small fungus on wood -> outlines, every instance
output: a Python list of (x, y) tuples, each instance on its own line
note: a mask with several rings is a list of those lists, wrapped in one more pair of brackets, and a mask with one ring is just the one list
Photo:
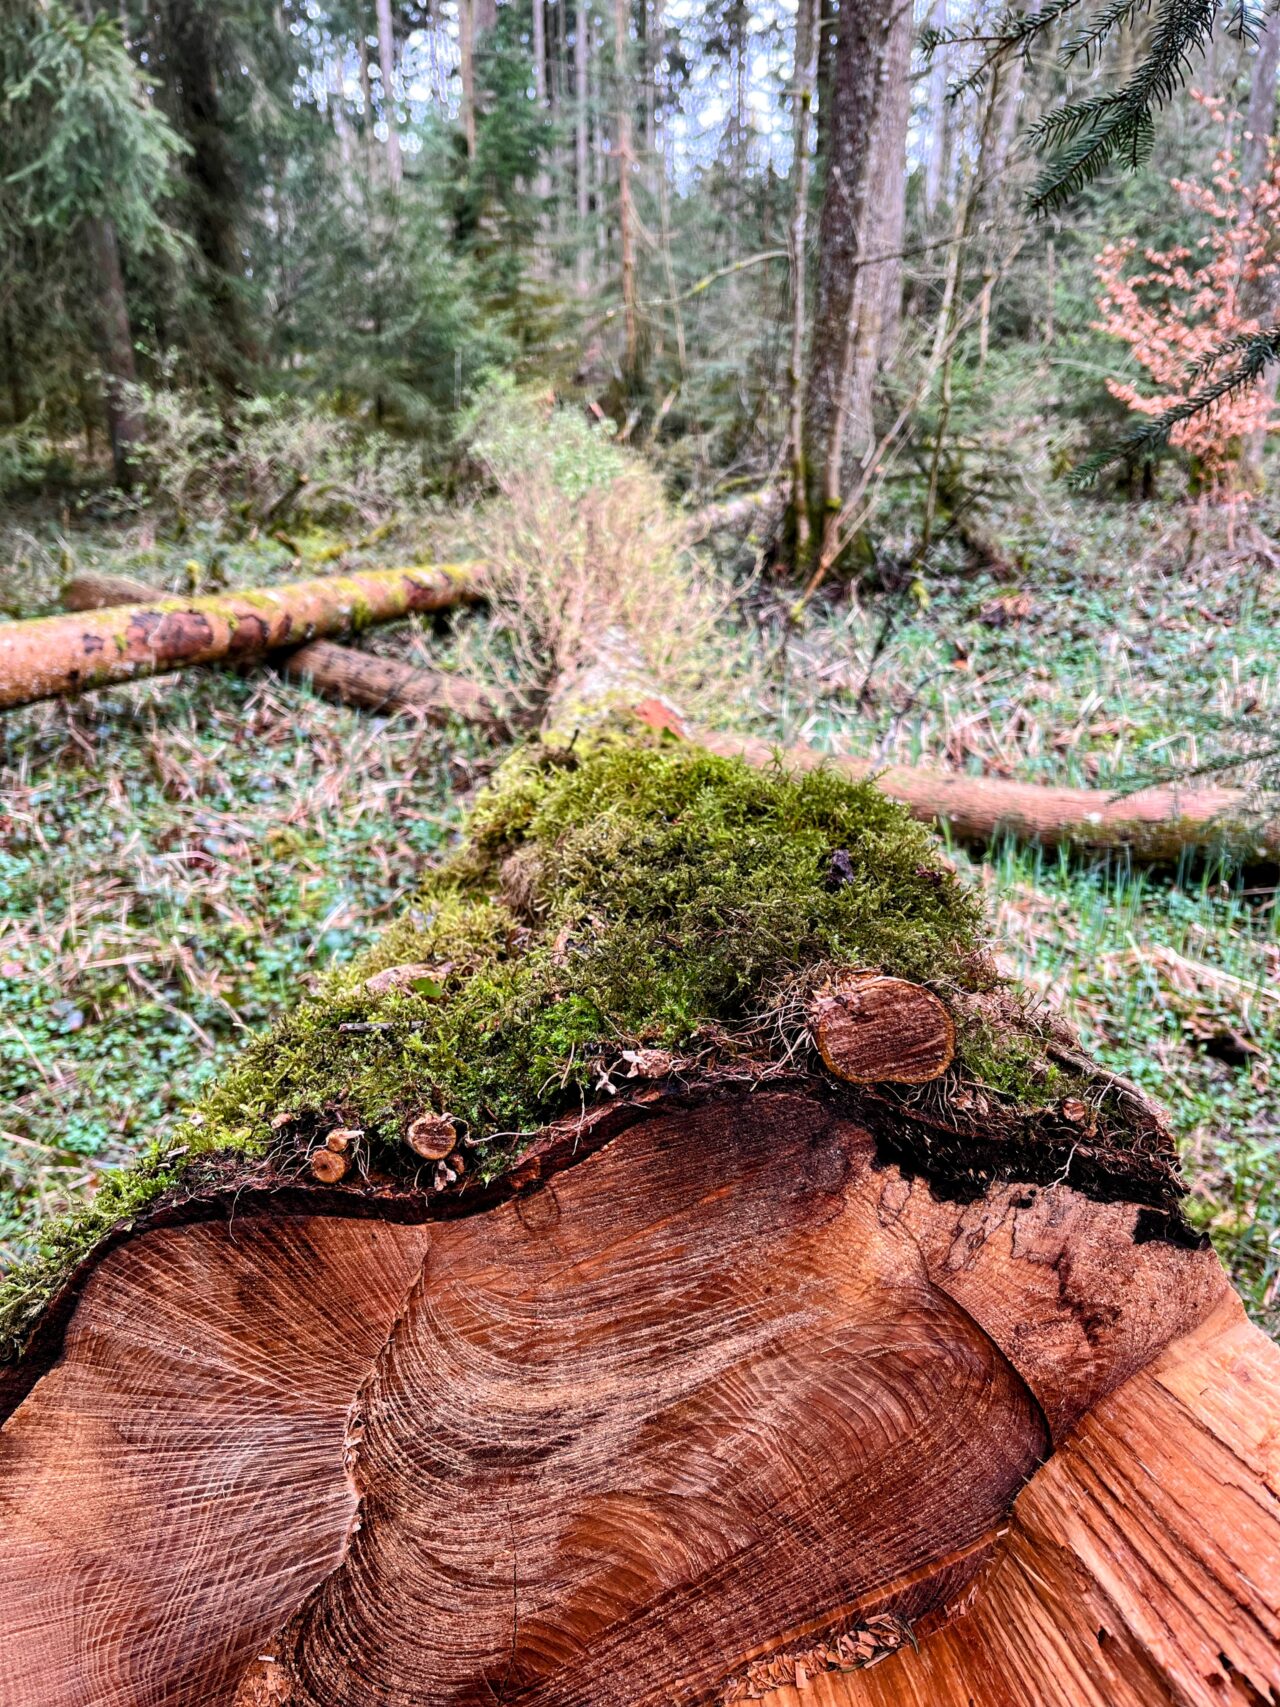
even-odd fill
[(314, 1178), (320, 1183), (329, 1185), (338, 1183), (346, 1174), (348, 1164), (345, 1156), (325, 1147), (321, 1147), (313, 1153), (310, 1159), (310, 1170)]
[(855, 1085), (882, 1082), (916, 1084), (938, 1078), (949, 1067), (955, 1053), (955, 1027), (942, 1000), (922, 986), (902, 979), (870, 973), (854, 973), (813, 999), (810, 1015), (813, 1036), (826, 1066), (840, 1078)]

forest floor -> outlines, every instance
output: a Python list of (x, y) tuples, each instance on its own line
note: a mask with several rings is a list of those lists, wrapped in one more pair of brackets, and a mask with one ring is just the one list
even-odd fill
[[(243, 674), (200, 672), (10, 714), (0, 725), (0, 1266), (31, 1242), (33, 1225), (165, 1130), (229, 1054), (331, 966), (348, 958), (413, 891), (420, 873), (447, 847), (461, 808), (503, 751), (477, 732), (336, 708), (266, 669)], [(848, 600), (817, 600), (794, 627), (785, 620), (791, 598), (755, 572), (747, 549), (721, 569), (739, 591), (719, 642), (732, 663), (718, 721), (767, 735), (894, 761), (941, 763), (1001, 776), (1123, 787), (1159, 770), (1189, 770), (1212, 753), (1216, 726), (1263, 725), (1280, 702), (1280, 559), (1265, 517), (1234, 539), (1180, 509), (1076, 503), (1006, 518), (1002, 536), (1018, 567), (1014, 579), (964, 572)], [(1195, 1218), (1211, 1231), (1257, 1319), (1280, 1333), (1280, 926), (1274, 876), (1201, 865), (1163, 874), (1006, 844), (972, 855), (956, 850), (990, 898), (1007, 969), (1065, 1012), (1104, 1061), (1148, 1086), (1169, 1109), (1185, 1153)], [(106, 567), (170, 587), (258, 584), (298, 575), (299, 562), (276, 542), (237, 543), (210, 529), (169, 545), (133, 525), (75, 525), (55, 513), (32, 512), (0, 536), (8, 615), (54, 610), (60, 582), (75, 568)], [(365, 645), (439, 664), (502, 660), (480, 611), (374, 632)], [(377, 561), (405, 561), (413, 541), (381, 542)], [(314, 568), (325, 539), (307, 539), (301, 573)]]

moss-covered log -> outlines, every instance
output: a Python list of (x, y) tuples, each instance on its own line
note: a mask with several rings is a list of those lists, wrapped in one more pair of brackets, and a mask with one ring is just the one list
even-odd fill
[[(407, 711), (436, 721), (454, 717), (481, 724), (499, 724), (505, 711), (499, 695), (464, 677), (414, 665), (397, 658), (384, 657), (325, 640), (315, 640), (279, 656), (279, 669), (292, 679), (305, 682), (319, 695), (337, 702), (375, 711)], [(164, 594), (131, 577), (87, 571), (71, 578), (63, 588), (63, 604), (70, 611), (86, 611), (163, 598)]]
[(413, 613), (445, 609), (477, 595), (477, 581), (472, 570), (451, 566), (361, 571), (259, 589), (184, 599), (172, 598), (0, 625), (0, 710), (44, 699), (199, 664), (248, 659), (313, 639), (351, 632)]
[(677, 744), (599, 735), (518, 755), (477, 806), (460, 850), (371, 953), (254, 1045), (166, 1147), (115, 1179), (7, 1285), (0, 1575), (1, 1700), (49, 1706), (366, 1707), (366, 1703), (626, 1707), (679, 1703), (1091, 1704), (1275, 1699), (1280, 1626), (1279, 1383), (1267, 1342), (1245, 1323), (1216, 1259), (1185, 1223), (1174, 1147), (1157, 1109), (995, 975), (978, 906), (906, 813), (865, 782), (760, 771)]

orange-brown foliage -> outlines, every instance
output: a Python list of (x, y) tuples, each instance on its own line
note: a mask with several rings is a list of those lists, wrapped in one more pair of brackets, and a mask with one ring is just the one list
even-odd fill
[[(1093, 324), (1129, 345), (1137, 362), (1149, 375), (1148, 386), (1111, 379), (1107, 389), (1136, 412), (1157, 417), (1196, 389), (1195, 369), (1228, 339), (1262, 329), (1248, 308), (1264, 294), (1259, 286), (1280, 269), (1275, 233), (1280, 215), (1280, 159), (1274, 152), (1259, 184), (1245, 187), (1231, 143), (1224, 138), (1207, 185), (1176, 179), (1171, 184), (1187, 207), (1203, 216), (1209, 229), (1191, 248), (1141, 252), (1150, 270), (1132, 274), (1127, 268), (1138, 247), (1135, 239), (1107, 246), (1096, 259), (1101, 319)], [(1274, 404), (1262, 388), (1255, 386), (1223, 400), (1174, 429), (1171, 441), (1192, 456), (1207, 487), (1221, 495), (1231, 494), (1233, 469), (1244, 439), (1269, 423)], [(1223, 103), (1199, 95), (1201, 103), (1225, 129)]]

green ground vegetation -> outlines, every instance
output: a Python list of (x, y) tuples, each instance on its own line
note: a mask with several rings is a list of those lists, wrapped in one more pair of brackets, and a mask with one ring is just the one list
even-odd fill
[[(821, 791), (770, 797), (768, 778), (750, 781), (754, 828), (744, 842), (731, 813), (710, 840), (719, 869), (680, 904), (718, 906), (736, 889), (767, 909), (767, 885), (800, 884), (806, 906), (698, 961), (634, 929), (669, 904), (667, 863), (690, 826), (666, 826), (656, 862), (632, 862), (645, 905), (623, 925), (593, 884), (628, 851), (657, 793), (699, 776), (660, 751), (624, 788), (627, 809), (590, 810), (592, 768), (512, 776), (477, 821), (479, 854), (457, 864), (459, 821), (503, 755), (487, 736), (353, 713), (265, 671), (189, 674), (11, 714), (0, 728), (5, 779), (0, 864), (0, 1230), (5, 1261), (60, 1255), (49, 1217), (97, 1192), (100, 1218), (127, 1210), (130, 1192), (152, 1190), (190, 1110), (204, 1099), (205, 1142), (261, 1143), (271, 1114), (342, 1101), (389, 1138), (402, 1114), (383, 1034), (345, 1034), (340, 1059), (274, 1053), (281, 1080), (263, 1089), (259, 1037), (275, 1022), (286, 1045), (306, 1012), (371, 1016), (359, 982), (390, 957), (452, 968), (390, 1003), (414, 1024), (411, 1068), (472, 1131), (512, 1131), (552, 1110), (544, 1082), (579, 1091), (591, 1078), (581, 1042), (607, 1036), (676, 1042), (700, 1014), (748, 1026), (780, 978), (830, 952), (928, 974), (917, 949), (971, 940), (979, 926), (958, 889), (906, 883), (907, 912), (885, 916), (887, 889), (831, 895), (818, 856), (850, 838), (850, 793), (838, 812)], [(1006, 516), (1021, 562), (1012, 581), (956, 563), (931, 578), (928, 599), (892, 583), (865, 589), (860, 603), (815, 600), (794, 628), (783, 624), (786, 597), (740, 558), (705, 571), (735, 587), (708, 655), (720, 720), (779, 738), (1032, 779), (1118, 784), (1210, 752), (1214, 723), (1270, 711), (1278, 659), (1268, 577), (1238, 573), (1249, 544), (1201, 527), (1190, 514), (1076, 501), (1068, 512)], [(1006, 972), (1079, 1029), (1104, 1062), (1147, 1086), (1168, 1107), (1189, 1171), (1192, 1216), (1213, 1235), (1260, 1320), (1280, 1320), (1279, 1125), (1272, 1082), (1280, 1052), (1276, 896), (1266, 875), (1209, 866), (1142, 875), (1124, 865), (1011, 848), (951, 853), (986, 896)], [(417, 559), (486, 533), (483, 521), (425, 511), (367, 547), (321, 525), (282, 541), (214, 521), (181, 530), (34, 508), (5, 537), (15, 615), (54, 609), (62, 576), (90, 563), (176, 588), (277, 581), (324, 565)], [(378, 651), (465, 667), (537, 706), (510, 608), (379, 629), (363, 642)], [(506, 495), (510, 550), (537, 558), (543, 529), (566, 534), (563, 513), (521, 512)], [(502, 868), (536, 821), (565, 863), (522, 874)], [(1025, 1095), (1029, 1078), (1013, 1057), (980, 1061), (987, 1082)], [(895, 843), (930, 868), (927, 839), (891, 813)], [(522, 1006), (530, 1023), (485, 1036), (486, 1015)], [(603, 976), (602, 943), (622, 929), (631, 955)], [(510, 933), (531, 930), (542, 948), (515, 972)], [(874, 813), (865, 820), (867, 871), (884, 856)], [(152, 1176), (119, 1171), (154, 1145)]]

